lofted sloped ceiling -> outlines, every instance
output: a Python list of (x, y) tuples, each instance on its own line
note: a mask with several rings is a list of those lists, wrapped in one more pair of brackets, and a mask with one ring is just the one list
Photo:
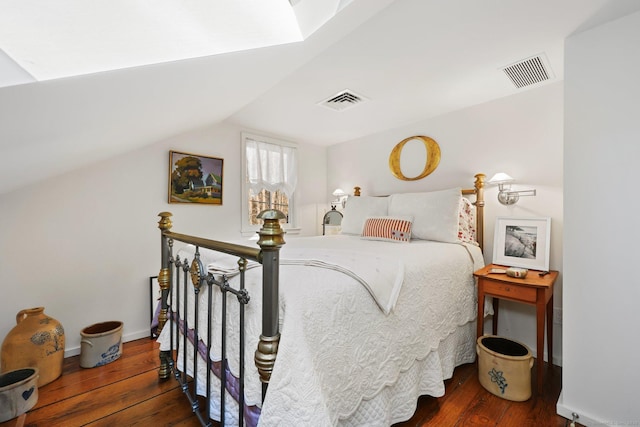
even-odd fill
[[(638, 0), (507, 0), (334, 0), (322, 19), (302, 7), (315, 0), (290, 1), (297, 9), (302, 41), (176, 60), (165, 60), (152, 64), (51, 79), (38, 79), (12, 59), (10, 52), (0, 52), (0, 104), (0, 193), (114, 156), (192, 129), (224, 121), (301, 142), (331, 145), (558, 81), (563, 77), (563, 43), (566, 36), (640, 9)], [(540, 55), (550, 72), (549, 80), (519, 89), (513, 85), (501, 68)], [(317, 104), (347, 88), (367, 98), (366, 103), (335, 112)], [(0, 16), (6, 0), (0, 0)]]

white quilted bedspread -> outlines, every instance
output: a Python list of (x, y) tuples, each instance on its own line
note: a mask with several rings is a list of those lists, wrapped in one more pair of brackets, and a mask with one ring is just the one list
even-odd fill
[[(304, 266), (316, 268), (334, 270), (351, 277), (367, 289), (382, 311), (387, 315), (393, 308), (404, 279), (404, 264), (401, 259), (393, 258), (377, 253), (367, 253), (333, 247), (323, 247), (317, 239), (310, 240), (319, 246), (311, 247), (297, 247), (304, 240), (296, 239), (293, 245), (285, 246), (281, 251), (279, 266)], [(224, 274), (228, 277), (232, 277), (240, 273), (236, 257), (221, 253), (214, 253), (206, 250), (200, 257), (207, 270), (217, 275)], [(260, 267), (259, 263), (250, 260), (245, 269)]]
[[(417, 241), (406, 244), (363, 240), (352, 236), (337, 235), (324, 237), (289, 239), (281, 251), (281, 260), (303, 248), (332, 249), (375, 255), (378, 263), (398, 264), (404, 270), (404, 279), (399, 287), (395, 307), (386, 315), (365, 286), (352, 276), (338, 270), (298, 265), (280, 265), (280, 289), (281, 337), (277, 358), (260, 418), (260, 426), (329, 426), (365, 422), (367, 402), (395, 387), (403, 374), (423, 365), (423, 361), (437, 355), (434, 350), (460, 327), (476, 320), (476, 294), (472, 272), (483, 265), (482, 256), (478, 248), (470, 245)], [(246, 286), (252, 296), (247, 311), (246, 393), (248, 404), (261, 405), (261, 386), (253, 360), (253, 353), (260, 335), (261, 269), (249, 269), (246, 275)], [(219, 339), (214, 340), (211, 357), (220, 361)], [(159, 338), (162, 350), (168, 348), (167, 333)], [(234, 319), (233, 331), (228, 337), (228, 343), (234, 343), (237, 326)], [(238, 365), (230, 360), (231, 371), (237, 374)], [(202, 261), (207, 265), (207, 253), (202, 253)], [(200, 327), (206, 324), (205, 317), (200, 317)], [(191, 326), (195, 320), (191, 317), (187, 320)], [(214, 296), (220, 298), (219, 292), (215, 291)], [(229, 304), (231, 310), (238, 304)], [(416, 402), (402, 403), (414, 406)]]

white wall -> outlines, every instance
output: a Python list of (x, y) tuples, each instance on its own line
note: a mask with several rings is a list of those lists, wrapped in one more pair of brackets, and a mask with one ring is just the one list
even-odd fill
[(565, 90), (565, 209), (564, 258), (565, 286), (563, 391), (558, 406), (558, 412), (569, 419), (574, 411), (584, 425), (640, 425), (640, 407), (638, 403), (638, 387), (640, 375), (637, 364), (640, 342), (638, 330), (640, 323), (640, 281), (635, 271), (640, 233), (635, 214), (640, 207), (636, 192), (640, 155), (639, 101), (640, 89), (638, 78), (640, 71), (640, 13), (636, 13), (572, 37), (566, 41)]
[[(452, 113), (440, 117), (411, 124), (401, 128), (330, 147), (328, 154), (328, 189), (339, 187), (350, 192), (355, 185), (362, 187), (363, 195), (378, 195), (402, 192), (426, 191), (456, 186), (472, 188), (474, 173), (486, 173), (488, 179), (496, 172), (503, 171), (517, 179), (518, 188), (536, 188), (538, 195), (534, 197), (523, 197), (517, 204), (508, 207), (498, 204), (497, 189), (493, 187), (487, 189), (485, 249), (485, 260), (490, 263), (492, 258), (494, 225), (496, 216), (531, 217), (548, 216), (552, 218), (552, 240), (550, 268), (562, 271), (562, 231), (563, 225), (562, 186), (563, 96), (563, 83), (554, 83), (513, 96)], [(388, 156), (397, 143), (411, 135), (425, 135), (434, 138), (440, 146), (442, 154), (441, 162), (436, 171), (422, 180), (404, 181), (396, 179), (388, 168)], [(500, 310), (499, 334), (526, 343), (535, 354), (535, 310), (533, 306), (525, 306), (503, 302)], [(561, 364), (561, 325), (554, 325), (554, 363)], [(408, 173), (412, 166), (411, 153), (403, 151), (402, 157), (404, 175), (414, 176), (419, 173)], [(557, 282), (554, 305), (560, 309), (562, 303), (562, 274)], [(424, 164), (424, 151), (417, 156), (420, 171)]]
[[(148, 336), (149, 312), (148, 278), (159, 271), (160, 239), (157, 227), (158, 213), (167, 210), (173, 212), (174, 231), (218, 239), (240, 238), (240, 158), (240, 129), (234, 126), (219, 125), (170, 138), (150, 146), (104, 162), (0, 196), (0, 281), (4, 295), (0, 299), (0, 337), (4, 337), (15, 324), (15, 314), (22, 309), (44, 305), (46, 313), (60, 321), (65, 328), (67, 355), (75, 354), (79, 351), (80, 331), (83, 327), (105, 320), (122, 320), (124, 324), (124, 340)], [(169, 162), (168, 152), (173, 150), (224, 158), (223, 206), (167, 204), (167, 189)], [(302, 144), (299, 149), (301, 174), (297, 201), (302, 234), (318, 234), (316, 207), (326, 205), (326, 148)], [(6, 161), (24, 161), (28, 159), (2, 159)]]

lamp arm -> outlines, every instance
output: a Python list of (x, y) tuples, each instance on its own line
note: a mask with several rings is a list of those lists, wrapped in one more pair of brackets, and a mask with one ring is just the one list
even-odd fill
[(507, 194), (507, 195), (511, 195), (526, 196), (536, 196), (536, 189), (530, 189), (528, 190), (517, 190), (519, 191), (511, 190), (507, 190), (503, 192)]

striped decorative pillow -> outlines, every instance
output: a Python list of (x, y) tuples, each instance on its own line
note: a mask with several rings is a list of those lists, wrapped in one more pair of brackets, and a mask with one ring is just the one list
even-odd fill
[(409, 242), (411, 238), (412, 218), (410, 217), (374, 217), (366, 219), (361, 237), (364, 239), (379, 240), (398, 242)]

